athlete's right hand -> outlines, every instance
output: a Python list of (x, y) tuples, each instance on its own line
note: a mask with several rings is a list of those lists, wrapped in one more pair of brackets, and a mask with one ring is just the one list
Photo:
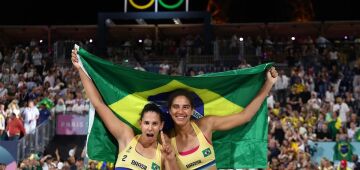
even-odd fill
[(161, 151), (165, 159), (170, 160), (174, 160), (176, 159), (175, 154), (175, 153), (172, 147), (165, 139), (165, 134), (164, 136), (163, 131), (160, 132), (160, 133), (162, 145)]
[(76, 69), (80, 69), (81, 67), (78, 61), (77, 54), (77, 50), (74, 48), (72, 51), (71, 56), (71, 60), (73, 64)]

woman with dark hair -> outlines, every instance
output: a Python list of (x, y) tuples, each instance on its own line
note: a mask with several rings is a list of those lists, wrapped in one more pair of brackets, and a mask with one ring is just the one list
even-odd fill
[(191, 117), (194, 111), (194, 101), (192, 96), (192, 92), (182, 89), (177, 90), (172, 93), (169, 98), (168, 103), (169, 112), (174, 123), (174, 128), (170, 135), (172, 145), (175, 151), (178, 165), (182, 169), (216, 169), (214, 150), (212, 143), (212, 132), (218, 130), (228, 130), (244, 124), (250, 121), (257, 112), (263, 102), (277, 79), (277, 71), (273, 67), (267, 71), (266, 81), (261, 89), (256, 96), (245, 109), (238, 113), (226, 116), (206, 116), (198, 120), (192, 120)]
[[(142, 134), (136, 136), (133, 129), (116, 117), (102, 99), (97, 89), (92, 81), (81, 68), (76, 55), (76, 50), (72, 50), (72, 62), (74, 66), (79, 72), (82, 83), (89, 98), (95, 109), (107, 128), (116, 139), (118, 141), (119, 151), (118, 158), (115, 167), (116, 170), (129, 169), (172, 169), (170, 170), (177, 169), (175, 155), (170, 145), (165, 142), (161, 131), (163, 127), (164, 123), (160, 109), (154, 104), (150, 103), (144, 106), (139, 122)], [(160, 133), (162, 141), (162, 145), (157, 141), (159, 133)]]

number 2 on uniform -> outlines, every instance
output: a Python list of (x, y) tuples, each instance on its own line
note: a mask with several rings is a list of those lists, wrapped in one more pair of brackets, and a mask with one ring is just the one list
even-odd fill
[(126, 161), (125, 160), (127, 157), (127, 155), (124, 155), (122, 159), (122, 161)]

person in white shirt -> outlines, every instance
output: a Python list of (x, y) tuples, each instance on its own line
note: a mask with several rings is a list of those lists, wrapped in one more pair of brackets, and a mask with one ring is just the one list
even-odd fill
[(329, 86), (328, 89), (327, 91), (326, 89), (325, 96), (325, 101), (330, 102), (332, 104), (334, 103), (335, 99), (334, 95), (335, 97), (335, 92), (334, 92), (335, 90), (333, 86)]
[(275, 104), (275, 102), (274, 97), (272, 92), (270, 92), (268, 97), (267, 100), (267, 104), (268, 108), (269, 108), (273, 109)]
[(7, 88), (5, 88), (3, 83), (1, 81), (0, 84), (0, 101), (4, 100), (4, 102), (7, 97), (8, 92)]
[(281, 70), (280, 69), (279, 74), (277, 81), (274, 86), (275, 92), (276, 92), (275, 99), (275, 100), (280, 102), (281, 105), (285, 105), (284, 104), (286, 100), (287, 94), (287, 90), (289, 85), (289, 81), (290, 79), (285, 75), (283, 70)]
[(35, 106), (34, 101), (30, 100), (28, 102), (28, 107), (25, 108), (23, 112), (24, 120), (24, 125), (26, 133), (27, 134), (34, 134), (35, 132), (37, 121), (37, 120), (39, 117), (39, 111), (37, 107)]
[(314, 91), (312, 91), (311, 94), (311, 98), (307, 101), (307, 105), (308, 109), (316, 110), (320, 110), (320, 107), (322, 103), (321, 99), (317, 97), (317, 93)]
[(84, 103), (80, 101), (77, 101), (77, 103), (76, 101), (72, 107), (72, 112), (77, 113), (75, 114), (80, 114), (80, 115), (84, 113), (85, 107)]
[(0, 114), (0, 142), (2, 139), (3, 134), (5, 131), (5, 116), (2, 114)]
[(356, 132), (358, 129), (353, 121), (352, 123), (351, 121), (350, 125), (350, 129), (349, 127), (347, 131), (348, 137), (351, 141), (355, 141), (354, 136)]
[(65, 114), (66, 112), (66, 106), (64, 100), (61, 98), (59, 98), (57, 102), (57, 103), (53, 109), (53, 111), (56, 115), (61, 114)]
[(170, 70), (170, 65), (169, 65), (167, 60), (163, 60), (165, 61), (163, 62), (159, 65), (159, 73), (164, 75), (168, 75)]
[(4, 117), (7, 117), (7, 114), (5, 110), (5, 105), (1, 103), (0, 104), (0, 114), (4, 115)]
[(45, 82), (49, 82), (50, 86), (50, 87), (54, 87), (55, 85), (55, 76), (54, 71), (50, 71), (48, 75), (45, 77), (44, 82), (45, 84)]
[(333, 112), (337, 111), (339, 112), (339, 116), (341, 120), (341, 121), (343, 124), (347, 122), (347, 114), (350, 110), (349, 106), (345, 102), (342, 98), (338, 97), (336, 100), (336, 104), (333, 107)]

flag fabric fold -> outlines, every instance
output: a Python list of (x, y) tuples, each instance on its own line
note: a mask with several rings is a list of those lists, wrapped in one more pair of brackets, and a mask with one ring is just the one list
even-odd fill
[[(140, 133), (138, 122), (140, 116), (140, 112), (145, 104), (149, 102), (153, 102), (159, 105), (164, 112), (167, 127), (171, 128), (171, 118), (167, 110), (167, 100), (170, 93), (175, 90), (181, 88), (194, 92), (195, 108), (194, 118), (200, 118), (204, 116), (213, 115), (222, 116), (240, 112), (256, 95), (264, 83), (265, 77), (265, 70), (272, 65), (271, 63), (260, 65), (255, 67), (218, 73), (206, 74), (197, 77), (169, 76), (135, 70), (130, 68), (117, 65), (87, 52), (87, 51), (81, 48), (78, 51), (78, 56), (81, 62), (83, 68), (92, 80), (99, 91), (104, 101), (117, 117), (133, 128), (136, 133)], [(267, 147), (268, 121), (266, 99), (257, 113), (249, 123), (227, 131), (218, 131), (213, 133), (213, 141), (216, 157), (216, 163), (218, 168), (265, 168), (267, 164)], [(89, 127), (89, 132), (87, 142), (87, 150), (89, 159), (110, 162), (115, 162), (118, 154), (117, 142), (112, 136), (96, 113), (90, 114)]]

